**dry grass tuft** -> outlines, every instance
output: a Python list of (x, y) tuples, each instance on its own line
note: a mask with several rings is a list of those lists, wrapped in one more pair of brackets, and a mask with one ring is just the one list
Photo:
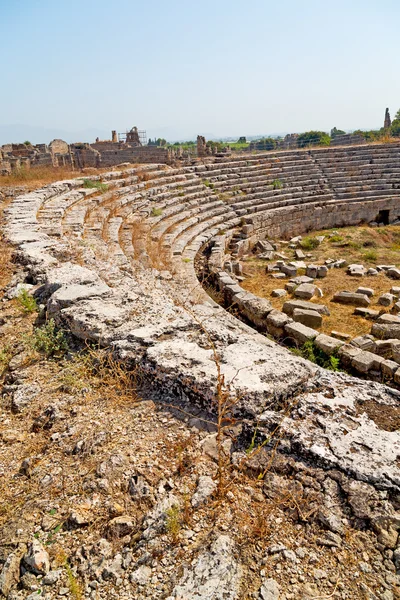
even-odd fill
[(80, 173), (79, 171), (64, 167), (57, 168), (50, 166), (34, 167), (27, 169), (23, 168), (13, 171), (10, 175), (0, 176), (0, 188), (3, 186), (12, 186), (24, 184), (30, 189), (36, 189), (52, 182), (79, 177)]
[(140, 376), (138, 371), (129, 371), (107, 350), (95, 349), (90, 347), (77, 354), (70, 360), (65, 360), (59, 374), (59, 389), (68, 393), (75, 393), (88, 390), (93, 393), (105, 392), (107, 399), (116, 406), (136, 403), (139, 399), (137, 392)]

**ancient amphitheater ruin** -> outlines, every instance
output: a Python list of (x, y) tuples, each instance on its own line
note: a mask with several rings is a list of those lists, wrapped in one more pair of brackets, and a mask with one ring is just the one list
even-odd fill
[[(81, 178), (52, 184), (31, 193), (16, 197), (6, 211), (8, 240), (16, 247), (17, 260), (24, 266), (25, 282), (41, 285), (36, 294), (47, 306), (48, 315), (81, 339), (94, 341), (111, 348), (126, 364), (138, 366), (151, 384), (154, 395), (165, 400), (179, 398), (188, 404), (214, 410), (218, 380), (236, 400), (235, 409), (266, 436), (280, 423), (284, 441), (283, 452), (305, 457), (316, 465), (339, 469), (354, 477), (396, 494), (400, 491), (400, 440), (398, 432), (381, 427), (361, 407), (372, 400), (381, 410), (397, 411), (399, 392), (393, 387), (339, 373), (330, 372), (296, 356), (264, 335), (282, 333), (301, 342), (311, 338), (328, 353), (337, 350), (349, 364), (362, 364), (374, 369), (391, 369), (394, 381), (399, 381), (397, 362), (323, 334), (293, 320), (288, 314), (272, 309), (270, 303), (244, 291), (233, 273), (224, 271), (226, 260), (235, 260), (267, 237), (286, 239), (314, 230), (375, 221), (381, 215), (388, 224), (400, 217), (400, 143), (261, 153), (225, 158), (211, 157), (187, 167), (177, 168), (155, 164), (117, 170), (95, 177), (102, 185), (88, 189)], [(240, 320), (213, 301), (206, 291), (212, 285), (224, 292), (226, 303), (235, 307)], [(400, 319), (394, 316), (379, 326), (385, 337), (400, 339)], [(196, 274), (196, 264), (205, 265), (208, 275), (203, 288)]]

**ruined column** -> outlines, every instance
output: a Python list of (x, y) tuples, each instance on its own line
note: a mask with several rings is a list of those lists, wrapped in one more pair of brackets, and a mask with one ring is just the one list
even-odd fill
[(112, 130), (112, 142), (114, 143), (118, 143), (118, 138), (116, 130)]
[(385, 115), (384, 125), (384, 129), (389, 129), (391, 126), (391, 120), (389, 110), (389, 108), (386, 108)]
[(205, 157), (207, 154), (207, 149), (205, 137), (203, 136), (198, 135), (197, 138), (197, 156), (200, 157)]

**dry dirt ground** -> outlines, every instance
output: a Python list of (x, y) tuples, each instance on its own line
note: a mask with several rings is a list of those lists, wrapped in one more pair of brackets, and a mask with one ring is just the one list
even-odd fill
[[(174, 410), (152, 400), (141, 383), (140, 373), (128, 374), (102, 350), (82, 347), (63, 333), (68, 349), (60, 341), (53, 357), (40, 350), (35, 332), (45, 323), (45, 315), (20, 296), (10, 299), (20, 267), (12, 262), (12, 250), (0, 237), (0, 587), (9, 600), (42, 598), (202, 599), (223, 598), (285, 600), (328, 598), (389, 600), (400, 597), (400, 579), (396, 574), (392, 542), (379, 542), (368, 526), (368, 517), (360, 515), (342, 489), (346, 488), (345, 478), (333, 471), (328, 473), (279, 453), (279, 431), (276, 442), (260, 448), (255, 435), (246, 451), (234, 440), (234, 454), (222, 463), (222, 478), (218, 480), (214, 425), (209, 415), (193, 414), (190, 405)], [(241, 572), (240, 582), (225, 593), (217, 584), (213, 593), (204, 591), (216, 576), (208, 565), (210, 543), (223, 534), (235, 542), (229, 568)], [(190, 572), (199, 556), (203, 557), (191, 589), (178, 594), (175, 589), (186, 569)], [(330, 526), (321, 515), (321, 507), (329, 496), (331, 511), (341, 510), (341, 526)], [(31, 548), (40, 548), (35, 568), (29, 558)], [(3, 191), (2, 208), (9, 200), (10, 189)], [(236, 436), (240, 431), (240, 421), (235, 426)]]
[[(348, 264), (363, 264), (367, 269), (379, 265), (400, 265), (400, 227), (390, 226), (375, 228), (364, 226), (314, 232), (304, 240), (325, 235), (324, 241), (315, 249), (303, 249), (308, 256), (305, 260), (306, 264), (323, 264), (326, 259), (345, 259)], [(324, 295), (323, 299), (313, 299), (318, 303), (322, 302), (328, 306), (331, 315), (323, 319), (321, 332), (329, 334), (333, 330), (349, 334), (353, 337), (370, 333), (371, 322), (354, 314), (354, 307), (331, 302), (333, 295), (337, 292), (345, 290), (355, 292), (359, 286), (372, 288), (375, 292), (371, 300), (370, 308), (386, 312), (391, 310), (377, 304), (379, 296), (390, 291), (391, 287), (398, 284), (382, 273), (376, 276), (352, 277), (346, 274), (346, 268), (336, 269), (328, 270), (328, 277), (314, 281), (321, 289)], [(266, 273), (267, 261), (250, 256), (243, 264), (246, 279), (241, 283), (242, 287), (255, 294), (270, 300), (274, 308), (281, 309), (285, 301), (291, 298), (291, 294), (282, 298), (273, 298), (270, 293), (275, 289), (283, 288), (286, 282), (274, 279), (271, 274)], [(278, 249), (291, 260), (295, 260), (294, 250), (284, 244)]]

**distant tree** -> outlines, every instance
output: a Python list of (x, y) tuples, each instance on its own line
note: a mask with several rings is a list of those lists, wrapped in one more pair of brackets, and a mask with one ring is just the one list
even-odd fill
[(338, 129), (335, 127), (331, 130), (330, 134), (332, 139), (338, 135), (344, 135), (345, 133), (345, 131)]
[(215, 148), (217, 152), (222, 152), (225, 146), (222, 142), (210, 141), (208, 141), (207, 144), (208, 147)]
[[(391, 135), (396, 137), (400, 137), (400, 116), (399, 114), (399, 118), (397, 118), (392, 122), (391, 129)], [(397, 113), (396, 116), (397, 117)]]
[(26, 145), (31, 146), (32, 145), (30, 141), (28, 141), (28, 140), (23, 143)]
[(276, 147), (277, 143), (276, 139), (269, 137), (267, 138), (262, 138), (258, 140), (253, 143), (253, 146), (255, 150), (272, 150)]
[(326, 132), (318, 131), (309, 131), (303, 133), (299, 135), (297, 139), (298, 147), (305, 147), (311, 145), (326, 145), (326, 146), (330, 144), (330, 136)]
[(394, 120), (400, 120), (400, 109), (399, 109), (396, 114), (394, 118)]
[(159, 146), (163, 146), (167, 145), (167, 144), (166, 140), (162, 138), (158, 138), (156, 141), (156, 145)]
[(384, 131), (383, 127), (381, 130), (368, 130), (370, 131), (357, 130), (352, 133), (359, 135), (360, 135), (365, 138), (366, 141), (375, 141), (379, 140), (382, 136), (384, 132)]
[(247, 143), (246, 137), (245, 136), (241, 136), (241, 138), (240, 136), (237, 143)]

